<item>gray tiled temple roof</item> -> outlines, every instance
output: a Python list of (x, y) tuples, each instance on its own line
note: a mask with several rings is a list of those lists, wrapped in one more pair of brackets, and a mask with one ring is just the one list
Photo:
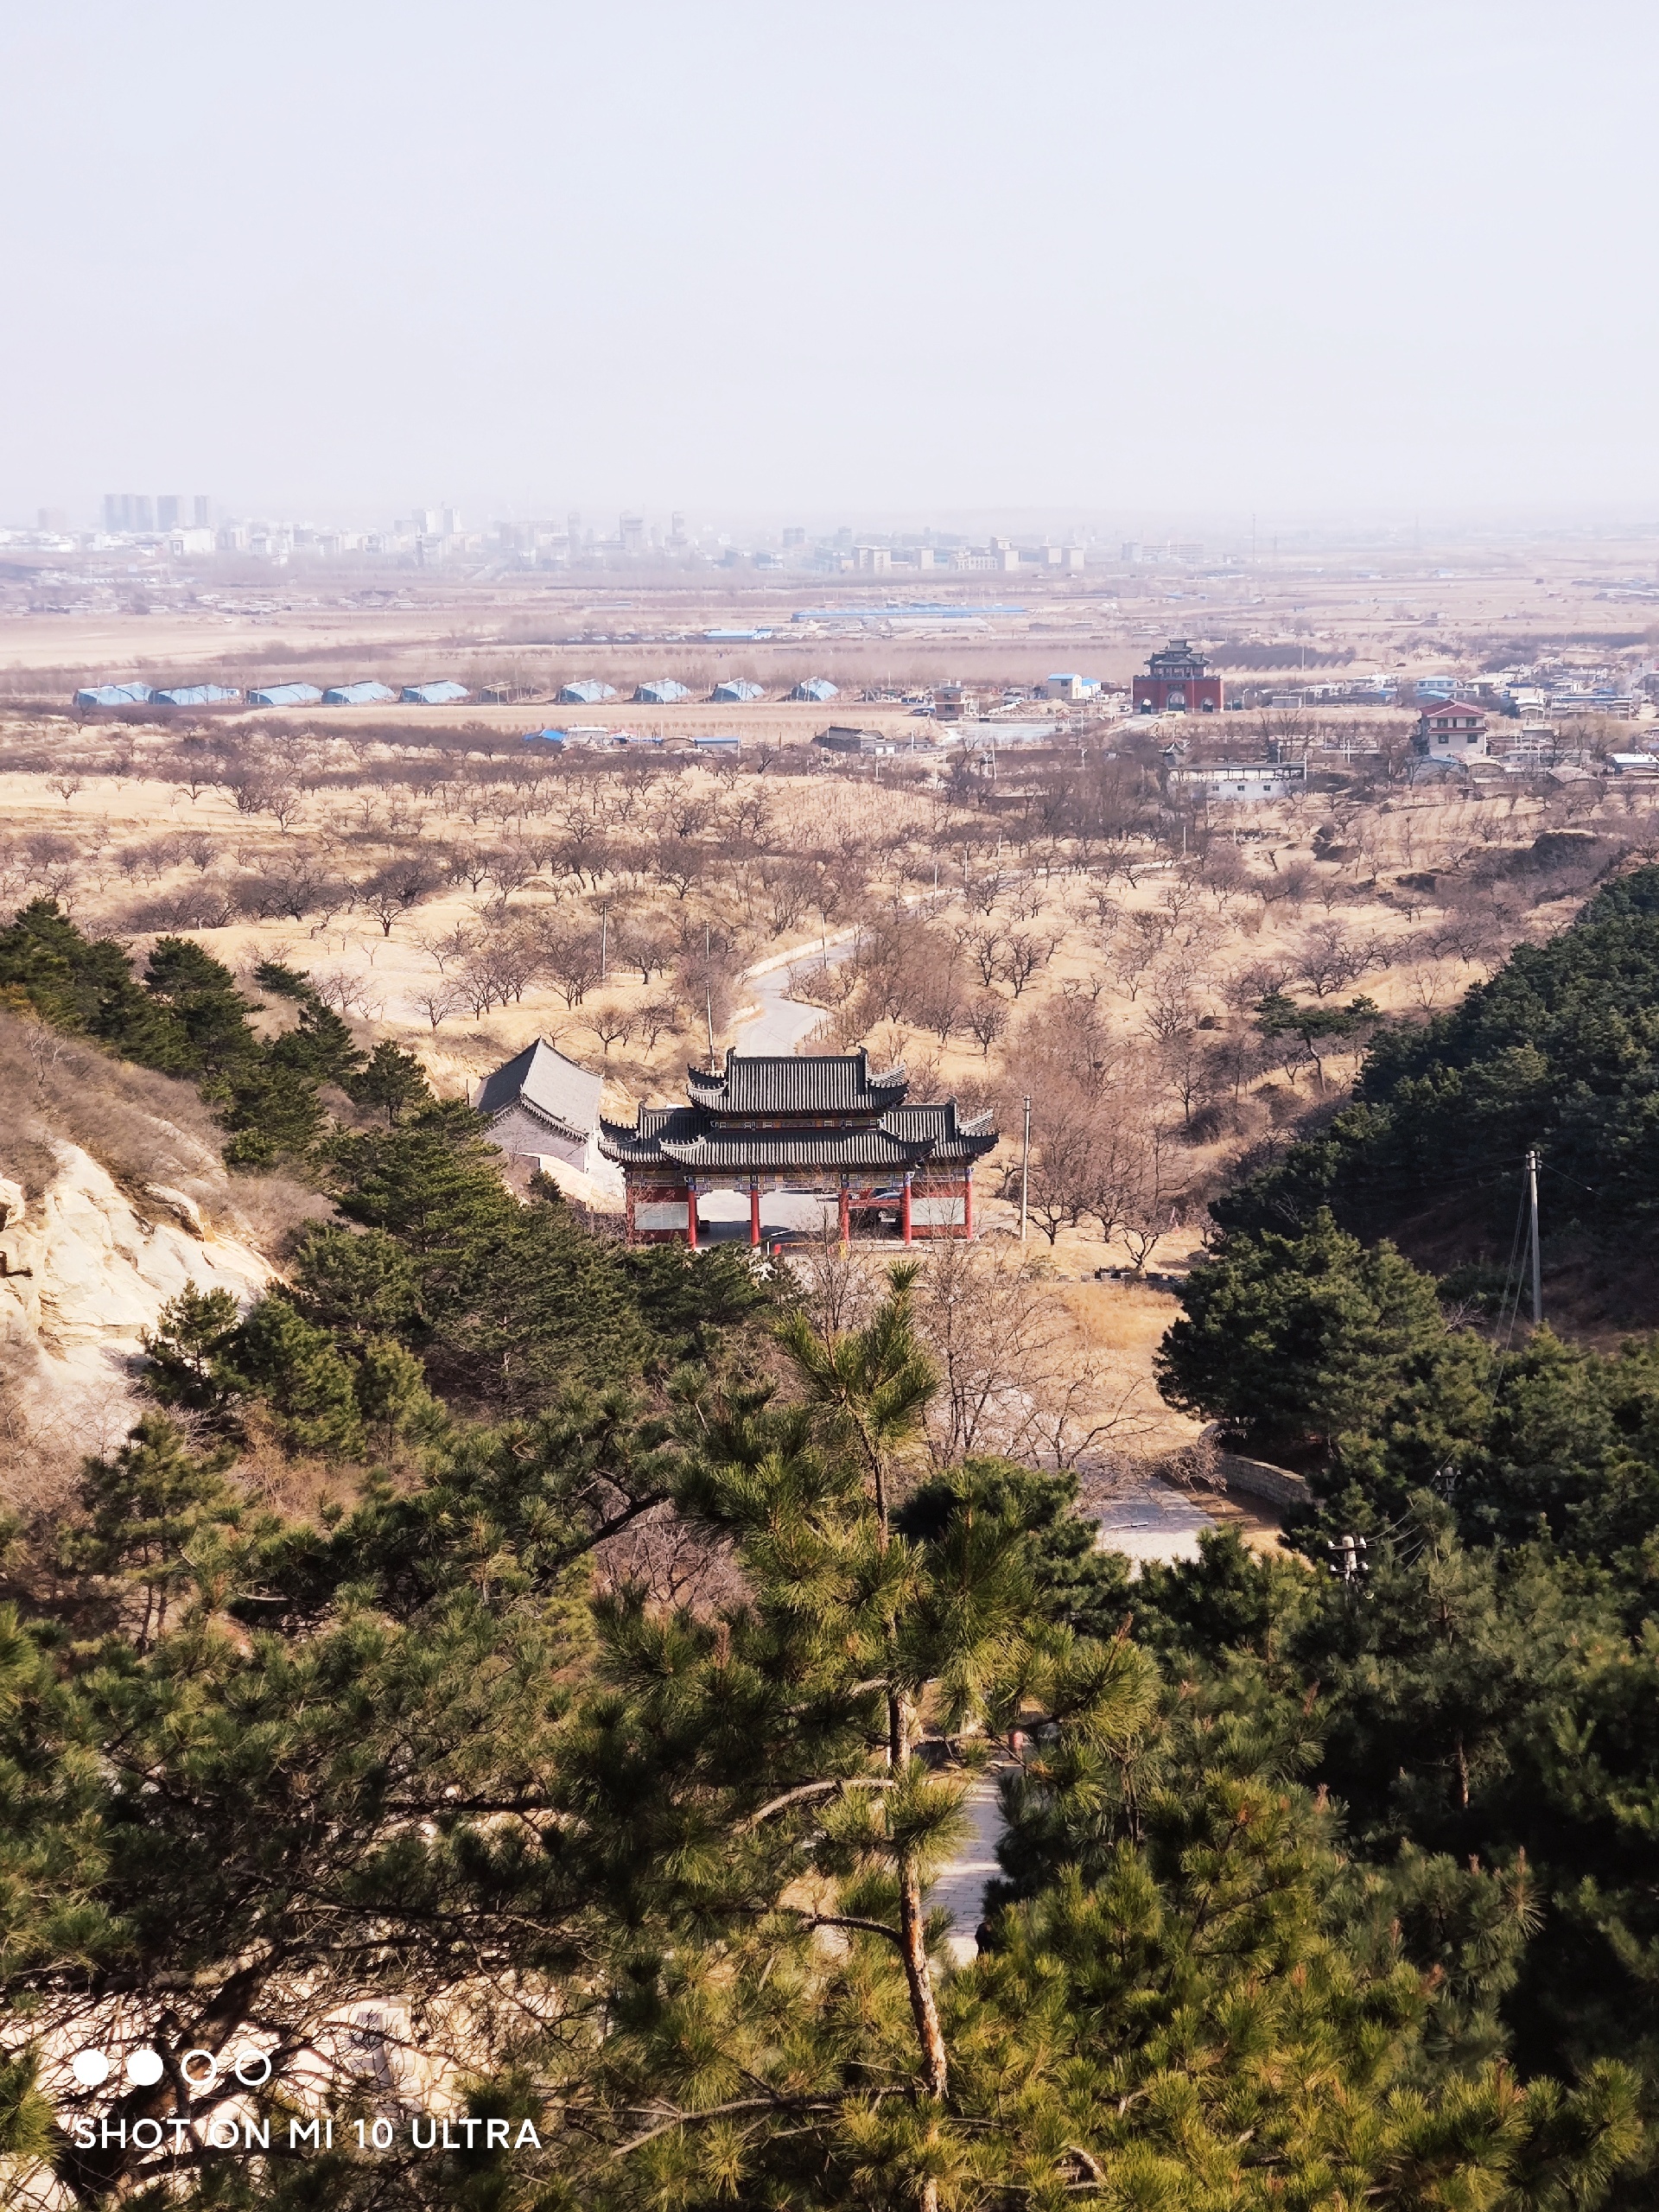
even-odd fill
[(600, 1148), (607, 1156), (624, 1164), (645, 1162), (663, 1158), (663, 1138), (683, 1139), (695, 1135), (704, 1124), (696, 1109), (688, 1106), (658, 1108), (642, 1106), (639, 1109), (634, 1127), (600, 1121)]
[[(963, 1122), (953, 1102), (891, 1104), (873, 1118), (865, 1100), (880, 1095), (861, 1054), (830, 1058), (746, 1062), (730, 1054), (723, 1077), (704, 1083), (753, 1101), (747, 1112), (763, 1122), (791, 1111), (780, 1099), (816, 1099), (818, 1105), (794, 1107), (804, 1122), (844, 1120), (844, 1126), (744, 1127), (738, 1115), (711, 1111), (701, 1095), (687, 1106), (640, 1107), (634, 1127), (601, 1122), (601, 1150), (626, 1168), (660, 1166), (674, 1175), (836, 1174), (844, 1172), (965, 1168), (993, 1148), (999, 1139), (988, 1113)], [(796, 1087), (774, 1073), (799, 1065), (810, 1070), (852, 1070), (849, 1079), (811, 1073)], [(828, 1104), (838, 1084), (847, 1106)], [(755, 1083), (747, 1079), (748, 1065), (765, 1071)], [(886, 1095), (902, 1098), (902, 1076)]]
[(902, 1067), (872, 1075), (866, 1050), (848, 1055), (741, 1056), (729, 1049), (723, 1071), (689, 1070), (688, 1084), (693, 1102), (716, 1115), (769, 1116), (776, 1115), (879, 1115), (904, 1101), (907, 1082)]
[(575, 1064), (543, 1039), (539, 1039), (485, 1078), (474, 1103), (476, 1110), (493, 1118), (517, 1103), (534, 1109), (540, 1118), (582, 1141), (591, 1135), (598, 1121), (602, 1078)]

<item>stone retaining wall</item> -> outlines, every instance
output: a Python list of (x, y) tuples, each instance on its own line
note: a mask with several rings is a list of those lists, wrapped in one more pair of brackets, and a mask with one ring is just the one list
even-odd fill
[(1226, 1490), (1280, 1506), (1310, 1505), (1314, 1502), (1313, 1494), (1306, 1478), (1294, 1472), (1262, 1461), (1224, 1450), (1218, 1454), (1217, 1470)]

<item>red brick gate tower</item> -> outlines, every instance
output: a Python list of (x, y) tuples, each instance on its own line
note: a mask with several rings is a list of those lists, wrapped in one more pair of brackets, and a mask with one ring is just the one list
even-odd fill
[(1183, 639), (1171, 639), (1166, 650), (1151, 654), (1147, 672), (1133, 678), (1133, 704), (1136, 712), (1220, 712), (1224, 704), (1222, 678), (1209, 673), (1209, 658)]

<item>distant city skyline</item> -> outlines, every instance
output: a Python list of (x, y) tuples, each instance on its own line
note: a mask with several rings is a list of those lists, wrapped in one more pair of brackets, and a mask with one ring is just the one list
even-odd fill
[(1624, 0), (1404, 0), (1387, 11), (1216, 0), (1053, 0), (1039, 11), (977, 0), (499, 0), (465, 11), (426, 0), (211, 9), (196, 0), (12, 11), (0, 30), (9, 114), (0, 158), (11, 336), (1, 369), (0, 519), (57, 508), (92, 521), (111, 488), (211, 493), (219, 512), (374, 528), (421, 496), (481, 515), (692, 512), (732, 526), (1042, 515), (1055, 527), (1095, 514), (1146, 528), (1234, 516), (1659, 514), (1659, 434), (1649, 389), (1659, 307), (1649, 275), (1649, 108), (1659, 18)]
[(1022, 543), (1095, 544), (1130, 540), (1180, 553), (1197, 535), (1205, 553), (1248, 545), (1255, 556), (1268, 555), (1275, 544), (1466, 541), (1526, 543), (1543, 534), (1659, 537), (1659, 499), (1579, 507), (1407, 509), (1158, 511), (1150, 507), (885, 511), (876, 507), (812, 513), (789, 508), (768, 513), (690, 511), (645, 502), (628, 511), (569, 508), (553, 499), (534, 511), (508, 505), (403, 502), (383, 512), (359, 502), (314, 502), (295, 512), (271, 499), (237, 505), (205, 493), (106, 493), (79, 508), (53, 501), (29, 513), (0, 513), (0, 531), (13, 535), (54, 531), (82, 538), (101, 533), (142, 536), (231, 524), (354, 537), (415, 532), (435, 540), (448, 535), (573, 530), (583, 542), (623, 546), (632, 554), (717, 538), (788, 546), (830, 541), (957, 543), (1001, 536)]

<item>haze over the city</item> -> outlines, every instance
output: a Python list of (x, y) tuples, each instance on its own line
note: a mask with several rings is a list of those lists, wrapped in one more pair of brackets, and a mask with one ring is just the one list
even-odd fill
[(625, 507), (836, 523), (982, 513), (1119, 514), (1639, 515), (1659, 504), (1649, 364), (1659, 324), (1649, 235), (1655, 16), (1625, 0), (1578, 6), (1109, 4), (716, 4), (251, 5), (75, 3), (0, 23), (8, 123), (0, 149), (10, 337), (0, 383), (8, 425), (0, 521), (51, 507), (86, 525), (111, 485), (205, 487), (230, 506), (369, 523), (422, 498), (499, 514)]

